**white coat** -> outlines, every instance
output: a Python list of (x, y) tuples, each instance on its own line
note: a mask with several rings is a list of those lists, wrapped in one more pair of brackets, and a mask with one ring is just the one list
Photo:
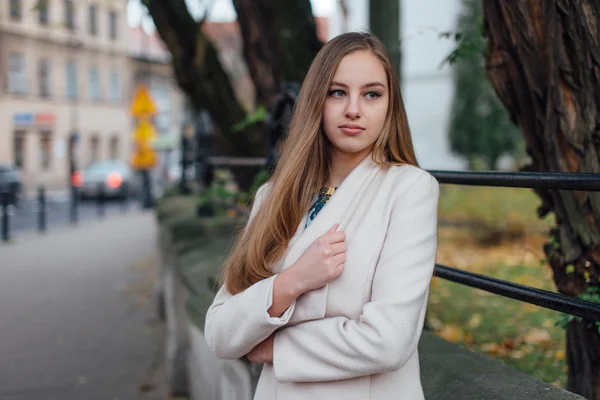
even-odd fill
[[(274, 276), (254, 284), (243, 292), (233, 296), (222, 286), (207, 313), (205, 331), (206, 342), (218, 358), (240, 359), (274, 332), (274, 361), (264, 365), (255, 394), (254, 400), (398, 400), (424, 400), (420, 377), (419, 357), (417, 348), (422, 330), (437, 248), (437, 212), (439, 193), (439, 183), (426, 171), (410, 165), (382, 167), (373, 162), (370, 153), (345, 179), (309, 226), (304, 228), (305, 220), (301, 221), (280, 262), (273, 266), (273, 272), (278, 273), (293, 264), (314, 240), (323, 235), (337, 222), (346, 233), (347, 257), (343, 273), (325, 287), (305, 293), (279, 318), (271, 318), (267, 312), (271, 304)], [(253, 218), (269, 190), (267, 182), (257, 193), (250, 217)]]

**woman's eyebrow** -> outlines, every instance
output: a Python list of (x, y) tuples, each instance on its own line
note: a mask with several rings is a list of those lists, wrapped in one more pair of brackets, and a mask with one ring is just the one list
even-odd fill
[[(367, 88), (379, 86), (383, 88), (385, 88), (385, 85), (377, 81), (373, 82), (371, 82), (366, 84), (361, 87), (366, 88)], [(344, 88), (348, 88), (348, 85), (344, 84), (344, 83), (332, 81), (331, 86), (338, 86)]]

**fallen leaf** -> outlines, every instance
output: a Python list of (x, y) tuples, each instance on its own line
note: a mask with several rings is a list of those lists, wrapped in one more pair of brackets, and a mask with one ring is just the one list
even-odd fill
[(542, 321), (542, 326), (546, 328), (552, 328), (554, 325), (554, 321), (552, 319), (548, 318), (546, 319), (544, 319), (543, 323)]
[(513, 358), (518, 359), (522, 358), (525, 354), (522, 350), (518, 350), (511, 352), (510, 355)]
[(467, 344), (471, 344), (473, 342), (473, 338), (471, 333), (470, 332), (466, 334), (464, 338), (464, 343)]
[(432, 317), (428, 319), (429, 326), (434, 330), (439, 330), (443, 325), (442, 320), (441, 322), (438, 318)]
[(455, 343), (462, 341), (464, 334), (461, 328), (451, 325), (445, 325), (438, 331), (437, 335), (441, 337), (448, 341)]
[(481, 348), (482, 351), (492, 354), (496, 354), (499, 352), (500, 348), (500, 346), (496, 343), (488, 343), (482, 345)]
[(534, 328), (525, 334), (524, 339), (525, 342), (531, 344), (547, 345), (551, 343), (551, 338), (549, 333), (545, 330)]
[(480, 325), (482, 321), (482, 317), (481, 314), (473, 314), (467, 324), (470, 328), (476, 328)]
[(503, 343), (502, 344), (503, 347), (509, 350), (513, 350), (516, 346), (516, 344), (515, 340), (511, 339), (504, 339)]

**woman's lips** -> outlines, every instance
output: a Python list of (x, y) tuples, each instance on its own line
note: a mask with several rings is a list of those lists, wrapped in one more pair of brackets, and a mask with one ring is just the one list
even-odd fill
[(357, 135), (363, 131), (364, 131), (364, 128), (360, 126), (356, 125), (343, 125), (339, 127), (343, 132), (349, 135)]

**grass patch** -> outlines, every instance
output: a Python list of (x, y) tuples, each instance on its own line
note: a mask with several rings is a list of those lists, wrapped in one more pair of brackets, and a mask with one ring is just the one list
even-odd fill
[[(443, 186), (440, 199), (440, 221), (438, 254), (437, 263), (545, 290), (556, 292), (550, 268), (545, 264), (542, 246), (548, 239), (547, 232), (554, 222), (552, 216), (540, 221), (535, 211), (541, 202), (532, 190), (524, 189)], [(555, 326), (559, 313), (433, 277), (427, 318), (429, 326), (440, 336), (450, 341), (463, 344), (474, 351), (486, 354), (530, 375), (561, 387), (566, 387), (565, 333), (562, 328)]]

